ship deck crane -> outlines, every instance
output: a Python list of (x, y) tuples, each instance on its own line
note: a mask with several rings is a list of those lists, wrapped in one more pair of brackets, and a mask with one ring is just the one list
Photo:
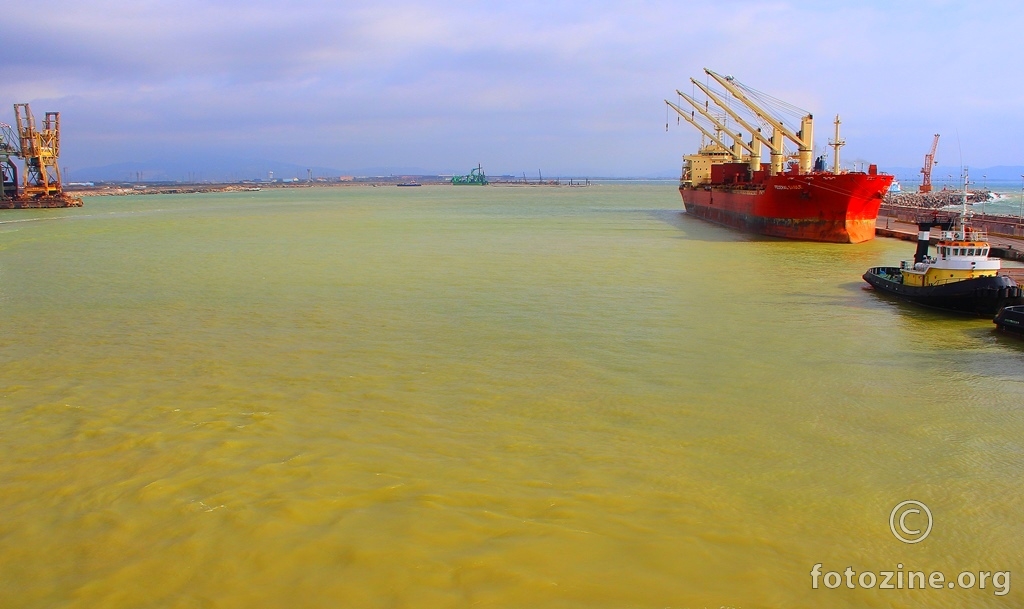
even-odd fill
[(771, 162), (773, 175), (779, 173), (783, 170), (784, 158), (777, 150), (782, 147), (782, 137), (787, 138), (797, 144), (798, 153), (799, 172), (803, 174), (810, 173), (813, 167), (813, 117), (809, 112), (801, 118), (801, 129), (797, 132), (793, 132), (771, 113), (750, 99), (737, 84), (733, 78), (720, 75), (706, 68), (704, 72), (721, 85), (734, 97), (742, 103), (761, 120), (767, 123), (773, 128)]
[[(737, 150), (737, 144), (742, 144), (741, 140), (737, 139), (737, 135), (719, 126), (717, 121), (712, 121), (715, 125), (716, 134), (713, 134), (700, 124), (692, 114), (688, 114), (677, 105), (665, 100), (666, 103), (684, 119), (696, 128), (706, 137), (718, 145), (724, 150), (730, 152), (735, 160), (739, 161), (742, 157), (742, 153)], [(734, 138), (734, 144), (731, 148), (717, 135), (723, 131)]]
[(922, 182), (919, 188), (919, 193), (928, 193), (932, 191), (931, 176), (933, 168), (936, 162), (935, 155), (940, 134), (935, 134), (931, 148), (929, 153), (925, 155), (924, 163), (920, 173), (922, 173)]
[[(760, 129), (753, 126), (731, 108), (729, 104), (723, 100), (710, 89), (691, 77), (691, 82), (697, 87), (711, 100), (741, 125), (750, 131), (753, 136), (751, 150), (752, 156), (751, 160), (752, 170), (760, 170), (761, 153), (759, 144), (754, 144), (754, 142), (762, 143), (768, 147), (772, 155), (784, 156), (783, 144), (779, 138), (768, 139), (762, 134)], [(690, 99), (677, 90), (680, 95)], [(754, 167), (755, 161), (758, 166)]]

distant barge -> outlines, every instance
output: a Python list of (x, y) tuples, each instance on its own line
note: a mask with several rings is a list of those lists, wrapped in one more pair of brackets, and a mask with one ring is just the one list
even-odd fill
[(41, 197), (35, 198), (28, 197), (10, 198), (0, 198), (0, 209), (31, 209), (83, 207), (83, 199), (65, 194), (60, 196)]

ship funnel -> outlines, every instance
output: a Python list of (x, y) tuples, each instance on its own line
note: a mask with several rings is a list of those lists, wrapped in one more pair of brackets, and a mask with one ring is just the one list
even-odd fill
[(915, 263), (924, 262), (927, 257), (930, 243), (930, 230), (934, 223), (932, 222), (922, 222), (917, 225), (919, 230), (918, 235), (917, 248), (915, 252), (914, 259)]

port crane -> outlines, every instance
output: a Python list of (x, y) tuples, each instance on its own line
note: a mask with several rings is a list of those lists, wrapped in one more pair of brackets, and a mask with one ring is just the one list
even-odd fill
[[(82, 198), (69, 195), (63, 191), (62, 178), (58, 164), (60, 149), (60, 112), (46, 112), (41, 130), (37, 125), (28, 103), (14, 104), (15, 120), (14, 127), (0, 122), (0, 209), (82, 207)], [(24, 169), (20, 175), (14, 160), (21, 159)]]
[(58, 163), (60, 143), (60, 112), (46, 112), (42, 129), (37, 129), (34, 117), (28, 103), (14, 105), (16, 123), (20, 141), (21, 155), (25, 162), (26, 171), (23, 177), (23, 195), (30, 197), (47, 197), (60, 196), (63, 191)]
[(19, 139), (14, 133), (10, 125), (0, 122), (0, 199), (14, 199), (18, 193), (18, 174), (16, 165), (12, 158), (20, 158), (21, 153), (18, 147)]
[(920, 171), (923, 175), (921, 184), (919, 188), (919, 193), (928, 193), (932, 191), (931, 176), (933, 167), (936, 163), (935, 156), (940, 135), (935, 133), (931, 148), (929, 153), (925, 155), (923, 167)]

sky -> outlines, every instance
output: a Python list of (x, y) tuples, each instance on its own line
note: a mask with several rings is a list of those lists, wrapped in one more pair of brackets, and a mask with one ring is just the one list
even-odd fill
[(73, 169), (156, 160), (211, 175), (231, 159), (263, 159), (342, 171), (370, 168), (465, 173), (480, 162), (490, 175), (678, 176), (681, 155), (695, 151), (700, 139), (696, 130), (669, 117), (663, 99), (676, 100), (675, 89), (691, 92), (690, 77), (702, 79), (705, 66), (814, 113), (817, 149), (826, 146), (835, 114), (842, 115), (843, 160), (919, 168), (935, 133), (940, 133), (939, 164), (976, 166), (1024, 165), (1024, 37), (1024, 3), (995, 1), (908, 1), (808, 2), (719, 0), (702, 3), (671, 1), (585, 2), (283, 1), (60, 0), (43, 3), (9, 3), (0, 24), (4, 53), (0, 66), (0, 122), (13, 123), (12, 103), (30, 102), (38, 120), (46, 110), (62, 112), (62, 166)]

